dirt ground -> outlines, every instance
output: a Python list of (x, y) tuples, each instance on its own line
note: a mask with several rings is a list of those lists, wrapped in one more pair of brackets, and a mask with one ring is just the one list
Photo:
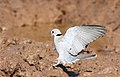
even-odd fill
[[(0, 0), (0, 77), (120, 77), (120, 0)], [(76, 25), (82, 25), (84, 24), (88, 25), (86, 24), (92, 25), (97, 24), (105, 26), (107, 30), (107, 32), (104, 37), (101, 38), (90, 44), (87, 49), (93, 53), (95, 53), (98, 55), (97, 58), (78, 61), (78, 62), (68, 67), (62, 66), (53, 69), (52, 64), (54, 64), (56, 59), (58, 56), (53, 43), (53, 38), (50, 38), (50, 31), (54, 28), (58, 28), (62, 31), (63, 35), (65, 31), (70, 27)]]

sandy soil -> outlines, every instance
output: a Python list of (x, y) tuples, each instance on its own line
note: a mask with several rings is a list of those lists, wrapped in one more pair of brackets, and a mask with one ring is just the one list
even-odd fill
[[(0, 77), (120, 77), (120, 0), (66, 0), (0, 0)], [(51, 65), (55, 63), (55, 60), (58, 56), (54, 47), (53, 40), (53, 38), (50, 38), (50, 31), (54, 28), (58, 28), (64, 33), (70, 27), (76, 25), (81, 25), (84, 24), (97, 24), (105, 26), (108, 31), (104, 37), (97, 40), (89, 45), (87, 49), (93, 53), (95, 53), (99, 56), (97, 58), (79, 61), (76, 63), (67, 67), (60, 65), (61, 66), (55, 69)]]

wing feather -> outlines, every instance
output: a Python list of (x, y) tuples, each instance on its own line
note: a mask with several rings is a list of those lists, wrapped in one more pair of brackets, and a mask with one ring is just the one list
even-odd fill
[(81, 51), (84, 49), (85, 49), (86, 45), (91, 42), (92, 42), (101, 36), (102, 36), (106, 33), (106, 29), (102, 26), (95, 25), (91, 26), (87, 25), (89, 26), (77, 26), (69, 28), (66, 33), (62, 39), (62, 40), (64, 43), (65, 45), (66, 43), (67, 48), (66, 48), (68, 52), (72, 54), (72, 55), (76, 55)]

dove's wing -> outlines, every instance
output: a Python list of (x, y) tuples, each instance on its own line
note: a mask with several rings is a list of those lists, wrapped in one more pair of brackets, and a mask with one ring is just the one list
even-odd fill
[(66, 33), (62, 39), (63, 42), (65, 42), (63, 43), (67, 45), (67, 48), (66, 48), (68, 52), (72, 55), (78, 55), (78, 53), (84, 49), (85, 49), (86, 45), (91, 42), (95, 40), (97, 39), (95, 38), (99, 38), (99, 37), (104, 35), (106, 31), (106, 29), (102, 26), (95, 25), (91, 26), (90, 25), (86, 26), (77, 26), (69, 28)]

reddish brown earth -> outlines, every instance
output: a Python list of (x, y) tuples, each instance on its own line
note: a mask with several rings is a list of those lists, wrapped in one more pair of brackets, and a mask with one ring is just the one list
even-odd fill
[[(120, 0), (0, 0), (0, 77), (120, 77)], [(105, 26), (108, 31), (104, 37), (99, 39), (92, 43), (88, 46), (87, 50), (92, 51), (92, 53), (96, 53), (98, 56), (97, 58), (78, 61), (78, 62), (68, 67), (61, 66), (55, 69), (50, 65), (55, 64), (55, 60), (58, 56), (55, 49), (54, 50), (53, 38), (50, 39), (50, 31), (54, 28), (59, 28), (63, 33), (70, 27), (74, 25), (81, 25), (83, 24), (99, 24)]]

